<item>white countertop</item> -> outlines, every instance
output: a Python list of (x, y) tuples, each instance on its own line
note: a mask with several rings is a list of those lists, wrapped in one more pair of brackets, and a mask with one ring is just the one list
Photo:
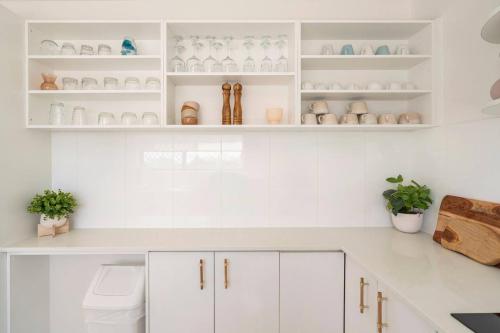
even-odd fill
[(52, 238), (34, 238), (26, 240), (0, 250), (14, 254), (45, 253), (51, 254), (64, 253), (145, 253), (150, 251), (235, 251), (278, 250), (282, 251), (341, 250), (350, 256), (396, 293), (438, 329), (440, 333), (460, 333), (471, 332), (449, 315), (453, 312), (500, 312), (500, 269), (481, 265), (461, 255), (444, 249), (433, 241), (429, 234), (421, 234), (410, 235), (398, 232), (391, 228), (302, 228), (266, 229), (89, 229), (73, 230), (69, 233)]

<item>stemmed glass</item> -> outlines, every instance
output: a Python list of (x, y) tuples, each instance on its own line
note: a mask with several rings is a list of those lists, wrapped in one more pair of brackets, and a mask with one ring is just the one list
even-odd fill
[(233, 39), (233, 37), (231, 36), (227, 36), (223, 38), (226, 44), (226, 50), (227, 54), (225, 58), (222, 60), (223, 70), (225, 72), (236, 72), (238, 71), (238, 67), (236, 63), (233, 58), (232, 59), (230, 55), (231, 47), (231, 43)]
[(247, 51), (248, 56), (247, 57), (244, 61), (243, 66), (243, 71), (246, 72), (254, 72), (255, 70), (255, 60), (252, 58), (251, 53), (251, 49), (253, 48), (254, 44), (253, 39), (254, 41), (254, 36), (246, 36), (245, 39), (244, 45)]
[(185, 63), (181, 57), (180, 58), (180, 54), (184, 52), (185, 48), (182, 44), (183, 40), (183, 36), (174, 36), (175, 41), (176, 39), (175, 49), (176, 55), (172, 58), (170, 62), (171, 66), (171, 70), (174, 72), (184, 72), (186, 71), (186, 67)]
[(191, 36), (190, 38), (192, 42), (193, 52), (192, 56), (186, 60), (186, 65), (189, 72), (203, 72), (203, 65), (201, 61), (197, 56), (197, 54), (202, 45), (199, 40), (199, 36)]
[(278, 39), (275, 45), (279, 48), (280, 52), (280, 56), (277, 61), (275, 65), (275, 71), (278, 72), (286, 72), (288, 69), (288, 60), (286, 56), (285, 58), (284, 51), (286, 44), (287, 39), (287, 35), (283, 34), (282, 35), (278, 35)]
[(262, 36), (261, 41), (261, 47), (264, 49), (265, 57), (262, 59), (260, 69), (261, 72), (272, 72), (273, 68), (272, 60), (271, 59), (268, 54), (268, 51), (271, 45), (270, 38), (270, 36), (265, 35), (267, 36)]
[(220, 51), (223, 47), (223, 44), (219, 41), (214, 40), (213, 44), (213, 48), (215, 49), (216, 58), (216, 62), (212, 65), (211, 71), (214, 72), (223, 72), (223, 66), (221, 61), (220, 60)]
[(214, 45), (215, 41), (215, 37), (213, 36), (206, 36), (206, 40), (208, 41), (208, 45), (209, 55), (204, 59), (203, 64), (204, 70), (207, 72), (214, 72), (214, 66), (217, 62), (217, 58), (216, 60), (212, 55), (212, 49)]

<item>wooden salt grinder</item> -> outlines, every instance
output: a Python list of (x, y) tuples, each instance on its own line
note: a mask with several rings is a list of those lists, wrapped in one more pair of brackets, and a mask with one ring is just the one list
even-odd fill
[(231, 125), (231, 112), (230, 101), (231, 85), (227, 82), (222, 85), (223, 94), (223, 98), (222, 119), (222, 124), (225, 125)]
[(233, 85), (234, 95), (234, 99), (233, 120), (233, 124), (236, 125), (242, 125), (243, 121), (242, 114), (242, 107), (241, 102), (242, 90), (242, 86), (240, 83), (236, 83)]

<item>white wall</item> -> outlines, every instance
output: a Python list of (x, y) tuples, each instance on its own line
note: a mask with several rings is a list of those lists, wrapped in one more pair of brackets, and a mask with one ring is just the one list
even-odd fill
[(50, 138), (49, 133), (44, 133), (26, 130), (24, 116), (23, 56), (24, 26), (23, 21), (18, 18), (0, 5), (0, 39), (4, 45), (0, 59), (0, 71), (2, 75), (0, 83), (0, 99), (1, 103), (0, 116), (0, 167), (0, 246), (32, 235), (36, 224), (34, 216), (29, 216), (26, 212), (26, 206), (33, 195), (50, 186), (51, 173)]
[(432, 232), (435, 226), (437, 210), (443, 195), (450, 194), (496, 202), (500, 202), (500, 153), (500, 118), (489, 117), (481, 112), (481, 108), (490, 101), (489, 92), (490, 86), (500, 77), (500, 46), (489, 44), (481, 39), (480, 34), (482, 26), (495, 7), (500, 6), (500, 1), (496, 0), (473, 1), (469, 0), (445, 0), (441, 1), (429, 0), (415, 0), (413, 4), (413, 15), (417, 18), (442, 17), (443, 29), (443, 94), (444, 98), (442, 102), (444, 125), (424, 137), (421, 153), (420, 173), (435, 190), (436, 202), (432, 213), (428, 216), (425, 227), (428, 232)]

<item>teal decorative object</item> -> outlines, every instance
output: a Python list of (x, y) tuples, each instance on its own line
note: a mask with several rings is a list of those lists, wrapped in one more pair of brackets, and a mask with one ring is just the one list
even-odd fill
[(354, 49), (352, 45), (350, 44), (345, 44), (341, 49), (340, 55), (354, 55)]
[(134, 40), (130, 37), (125, 37), (122, 43), (122, 47), (121, 52), (122, 55), (137, 55), (137, 48)]
[(389, 47), (387, 45), (383, 45), (378, 47), (375, 53), (377, 55), (391, 55)]

